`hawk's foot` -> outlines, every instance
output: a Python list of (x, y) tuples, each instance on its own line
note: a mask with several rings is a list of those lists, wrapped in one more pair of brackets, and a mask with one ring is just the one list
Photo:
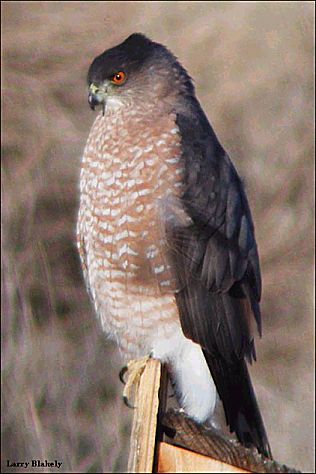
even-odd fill
[[(149, 355), (142, 358), (129, 361), (127, 365), (122, 368), (119, 374), (120, 380), (124, 383), (123, 396), (123, 400), (126, 405), (130, 408), (136, 408), (129, 402), (135, 395), (134, 391), (136, 386), (139, 381), (147, 362), (151, 355)], [(124, 378), (127, 373), (127, 380)]]

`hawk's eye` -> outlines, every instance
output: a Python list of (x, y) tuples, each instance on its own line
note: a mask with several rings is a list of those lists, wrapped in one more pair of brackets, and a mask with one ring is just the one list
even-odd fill
[(124, 83), (126, 79), (126, 74), (124, 72), (120, 71), (113, 75), (112, 80), (113, 83), (117, 85), (120, 85)]

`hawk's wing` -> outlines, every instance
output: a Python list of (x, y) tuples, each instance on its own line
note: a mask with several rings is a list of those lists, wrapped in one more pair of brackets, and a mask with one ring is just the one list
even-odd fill
[(221, 146), (198, 103), (192, 99), (190, 112), (177, 114), (177, 124), (180, 130), (182, 145), (182, 157), (185, 170), (182, 204), (192, 223), (186, 226), (177, 225), (167, 228), (167, 235), (173, 267), (181, 289), (176, 295), (182, 327), (185, 336), (200, 344), (203, 351), (224, 406), (227, 421), (231, 429), (236, 432), (241, 441), (256, 445), (260, 451), (267, 455), (271, 454), (265, 431), (250, 381), (244, 357), (251, 361), (255, 356), (252, 326), (255, 320), (261, 333), (259, 302), (261, 293), (261, 281), (258, 256), (252, 220), (246, 196), (242, 184), (232, 163)]

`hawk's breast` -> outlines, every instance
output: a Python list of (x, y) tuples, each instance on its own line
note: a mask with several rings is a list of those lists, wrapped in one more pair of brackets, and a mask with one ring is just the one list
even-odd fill
[(173, 293), (176, 289), (175, 282), (167, 256), (168, 248), (165, 236), (166, 226), (170, 220), (178, 218), (179, 210), (177, 199), (182, 192), (183, 170), (181, 163), (181, 148), (180, 139), (173, 115), (155, 120), (151, 118), (110, 114), (104, 117), (100, 114), (94, 122), (85, 148), (82, 165), (80, 186), (81, 196), (78, 225), (79, 247), (84, 235), (84, 247), (81, 251), (81, 257), (86, 260), (86, 278), (99, 313), (107, 312), (105, 324), (110, 332), (122, 325), (128, 306), (130, 314), (132, 308), (134, 322), (140, 317), (139, 325), (143, 328), (154, 324), (155, 316), (166, 320), (175, 318), (177, 314)]

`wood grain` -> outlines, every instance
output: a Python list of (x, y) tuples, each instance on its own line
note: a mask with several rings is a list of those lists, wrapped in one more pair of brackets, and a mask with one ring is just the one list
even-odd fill
[(158, 407), (159, 405), (158, 394), (160, 383), (161, 369), (161, 365), (159, 361), (154, 359), (149, 359), (141, 376), (138, 387), (136, 387), (136, 392), (134, 414), (131, 437), (130, 450), (128, 465), (128, 472), (135, 473), (147, 473), (153, 472), (153, 467), (155, 452)]
[(238, 468), (200, 454), (195, 453), (179, 447), (162, 442), (159, 446), (158, 465), (157, 473), (192, 473), (196, 472), (205, 473), (243, 473), (250, 472), (239, 468)]
[(166, 435), (170, 438), (170, 442), (200, 454), (211, 457), (229, 465), (238, 467), (247, 471), (262, 473), (298, 473), (299, 471), (269, 459), (259, 454), (255, 448), (247, 448), (240, 444), (237, 440), (228, 437), (218, 430), (210, 426), (201, 425), (197, 423), (182, 411), (170, 409), (164, 414), (163, 423)]

